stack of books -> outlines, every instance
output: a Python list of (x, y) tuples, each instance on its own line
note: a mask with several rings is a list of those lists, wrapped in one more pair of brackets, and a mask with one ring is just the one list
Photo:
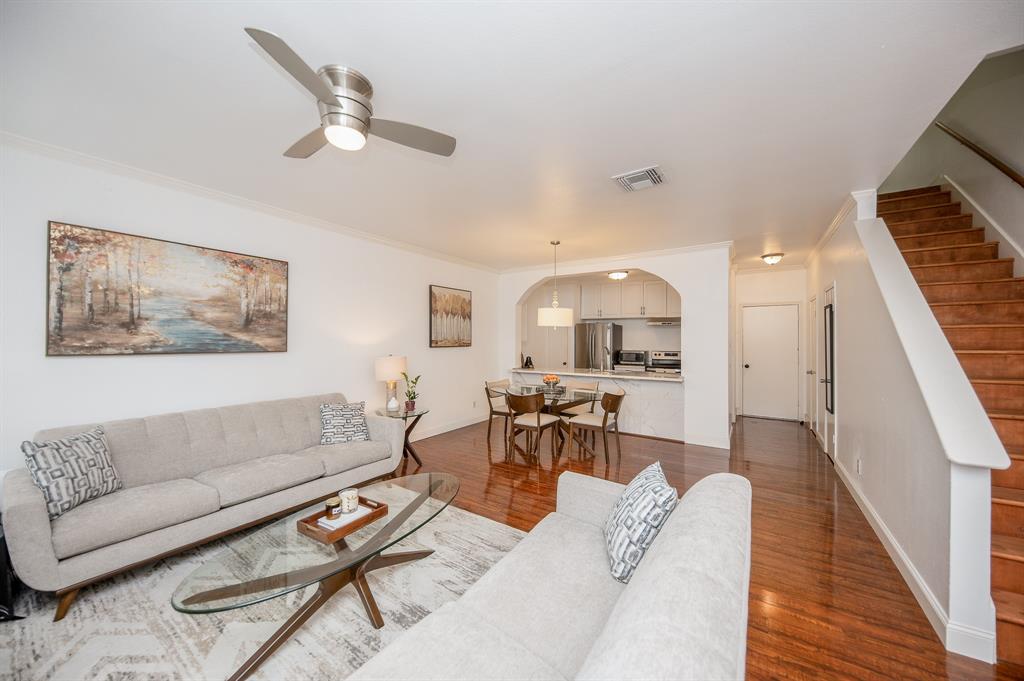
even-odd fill
[(337, 518), (331, 519), (326, 516), (321, 517), (317, 520), (317, 524), (326, 530), (333, 531), (341, 528), (360, 518), (364, 517), (375, 510), (360, 504), (355, 511), (348, 513), (342, 513)]

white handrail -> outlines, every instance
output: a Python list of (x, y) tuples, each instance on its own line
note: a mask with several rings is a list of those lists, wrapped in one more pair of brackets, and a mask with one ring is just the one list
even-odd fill
[(937, 434), (950, 461), (964, 466), (998, 469), (1009, 468), (1010, 460), (988, 416), (896, 244), (884, 220), (879, 218), (856, 220), (855, 226), (878, 286), (934, 424)]

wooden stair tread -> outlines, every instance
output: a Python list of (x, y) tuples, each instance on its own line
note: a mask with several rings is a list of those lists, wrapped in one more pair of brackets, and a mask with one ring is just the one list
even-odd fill
[(906, 249), (901, 249), (901, 252), (905, 254), (943, 250), (973, 248), (987, 246), (998, 246), (999, 241), (988, 241), (968, 244), (959, 244), (932, 246)]
[(898, 236), (892, 236), (895, 241), (911, 239), (919, 239), (935, 237), (945, 237), (954, 234), (960, 234), (970, 232), (983, 232), (985, 228), (975, 227), (969, 227), (965, 228), (959, 228), (950, 230)]
[(987, 411), (987, 413), (990, 418), (996, 418), (1016, 420), (1024, 420), (1024, 411), (1002, 410)]
[(992, 491), (992, 499), (993, 503), (1024, 507), (1024, 490), (1012, 488), (993, 486)]
[(977, 355), (986, 354), (997, 354), (1001, 355), (1024, 354), (1024, 349), (1005, 349), (1001, 350), (989, 349), (983, 350), (954, 350), (955, 354)]
[(991, 542), (991, 550), (992, 556), (1024, 563), (1024, 538), (1020, 538), (1007, 535), (993, 534)]
[[(941, 324), (939, 328), (946, 329), (968, 329), (977, 328), (982, 329), (1005, 328), (1017, 328), (1024, 327), (1024, 323), (970, 323), (968, 324)], [(964, 302), (971, 302), (969, 301), (961, 301)]]
[(882, 203), (889, 201), (916, 196), (925, 195), (935, 193), (940, 193), (943, 188), (939, 185), (931, 185), (929, 186), (879, 194), (877, 197), (878, 202)]
[[(940, 209), (941, 208), (957, 207), (961, 206), (959, 202), (950, 201), (950, 202), (918, 207), (886, 211), (876, 211), (877, 216), (884, 219), (887, 216), (895, 216), (901, 213), (910, 213), (916, 211)], [(943, 216), (947, 218), (951, 216)], [(902, 222), (910, 222), (908, 220)]]
[(938, 282), (928, 282), (919, 284), (920, 287), (933, 286), (964, 285), (972, 285), (994, 283), (1003, 283), (1019, 281), (1024, 282), (1024, 277), (1011, 277), (1007, 278), (1000, 278), (976, 280), (972, 280), (958, 281), (954, 280)]
[(995, 603), (997, 620), (1014, 623), (1020, 625), (1024, 625), (1024, 594), (1017, 593), (998, 589), (994, 589), (992, 595)]
[(1024, 385), (1024, 379), (1000, 378), (978, 378), (976, 379), (970, 379), (970, 383), (992, 384), (999, 385)]
[(997, 258), (990, 259), (954, 262), (933, 263), (914, 265), (909, 265), (910, 269), (956, 266), (975, 266), (981, 264), (1004, 262), (1013, 262), (1013, 258)]
[(971, 300), (943, 301), (928, 303), (932, 307), (959, 305), (979, 305), (1002, 304), (1008, 304), (1024, 302), (1024, 298), (1012, 298), (1008, 299)]

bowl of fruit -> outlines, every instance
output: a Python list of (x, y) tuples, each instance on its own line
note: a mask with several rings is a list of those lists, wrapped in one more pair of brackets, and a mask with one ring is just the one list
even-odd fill
[(550, 388), (555, 386), (559, 383), (560, 379), (557, 375), (551, 374), (546, 374), (542, 378), (543, 383)]

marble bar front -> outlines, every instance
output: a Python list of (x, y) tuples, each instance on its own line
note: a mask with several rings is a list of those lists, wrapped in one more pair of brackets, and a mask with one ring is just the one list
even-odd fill
[(602, 391), (613, 390), (623, 391), (625, 395), (620, 412), (619, 425), (621, 432), (680, 441), (684, 441), (684, 387), (682, 377), (657, 377), (641, 374), (634, 376), (604, 372), (555, 371), (511, 369), (511, 380), (512, 384), (542, 385), (542, 376), (549, 373), (559, 376), (563, 384), (599, 382), (598, 389)]

